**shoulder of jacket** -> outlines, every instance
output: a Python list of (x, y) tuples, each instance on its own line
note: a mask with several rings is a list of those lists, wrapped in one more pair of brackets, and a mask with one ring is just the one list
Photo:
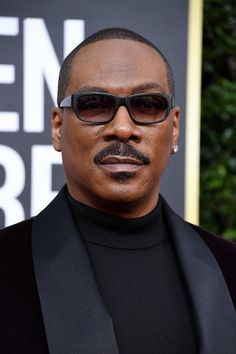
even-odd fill
[(26, 232), (30, 232), (32, 227), (33, 218), (34, 217), (27, 219), (12, 225), (6, 227), (1, 229), (0, 232), (0, 239), (18, 234), (24, 233)]

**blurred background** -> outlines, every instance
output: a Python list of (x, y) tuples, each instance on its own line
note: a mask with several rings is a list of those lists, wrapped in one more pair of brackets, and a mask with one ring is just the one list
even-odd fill
[(200, 224), (204, 227), (226, 238), (236, 241), (236, 0), (204, 0), (203, 33), (202, 87), (201, 122), (201, 149), (200, 178)]

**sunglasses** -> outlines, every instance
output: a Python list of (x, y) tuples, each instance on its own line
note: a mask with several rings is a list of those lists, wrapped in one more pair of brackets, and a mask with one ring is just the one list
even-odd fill
[(75, 93), (63, 99), (58, 107), (63, 108), (72, 107), (78, 118), (82, 121), (96, 125), (101, 125), (110, 122), (115, 116), (119, 107), (121, 106), (125, 106), (131, 118), (136, 124), (145, 125), (159, 123), (165, 120), (168, 116), (170, 111), (174, 106), (174, 101), (173, 96), (169, 94), (153, 93), (143, 93), (122, 97), (107, 93), (97, 92), (85, 92), (81, 93)]

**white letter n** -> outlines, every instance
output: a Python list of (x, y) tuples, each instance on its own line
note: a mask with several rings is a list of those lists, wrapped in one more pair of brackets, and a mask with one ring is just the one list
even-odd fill
[(23, 122), (24, 131), (29, 132), (44, 132), (44, 78), (46, 82), (54, 104), (56, 101), (57, 80), (60, 66), (43, 19), (29, 18), (24, 20), (24, 124)]

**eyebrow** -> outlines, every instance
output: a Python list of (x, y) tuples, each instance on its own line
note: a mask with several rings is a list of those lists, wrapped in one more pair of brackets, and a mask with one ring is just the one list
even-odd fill
[(144, 83), (134, 87), (133, 89), (133, 93), (141, 92), (141, 91), (149, 89), (157, 89), (162, 91), (163, 93), (164, 91), (164, 90), (161, 85), (156, 82), (146, 82), (148, 83)]
[[(133, 94), (134, 93), (140, 93), (146, 90), (151, 89), (158, 89), (158, 91), (165, 92), (161, 85), (155, 82), (147, 82), (133, 87), (131, 86), (130, 88)], [(99, 92), (110, 93), (109, 88), (107, 88), (96, 86), (82, 86), (77, 92)]]

